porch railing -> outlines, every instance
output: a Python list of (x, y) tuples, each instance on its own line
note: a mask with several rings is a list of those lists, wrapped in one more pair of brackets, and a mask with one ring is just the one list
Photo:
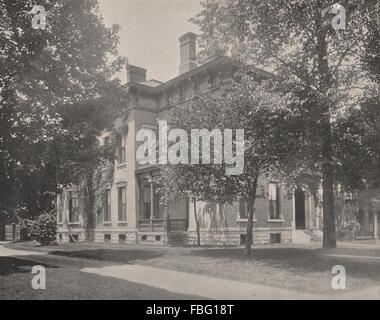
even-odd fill
[(188, 221), (185, 219), (171, 219), (169, 220), (168, 221), (168, 231), (187, 231), (188, 227)]
[(162, 218), (160, 219), (138, 219), (138, 227), (140, 230), (153, 231), (159, 231), (163, 230), (172, 231), (187, 231), (188, 227), (188, 221), (185, 219), (166, 219)]
[(165, 227), (166, 220), (164, 219), (139, 219), (138, 222), (139, 229), (144, 229), (154, 231), (163, 230)]

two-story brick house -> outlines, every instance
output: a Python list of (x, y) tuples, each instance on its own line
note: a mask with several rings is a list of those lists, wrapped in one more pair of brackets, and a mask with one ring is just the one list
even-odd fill
[[(193, 212), (193, 204), (187, 200), (174, 201), (165, 206), (160, 205), (152, 178), (160, 173), (157, 166), (149, 165), (140, 165), (136, 160), (136, 150), (140, 142), (136, 142), (136, 134), (142, 128), (157, 130), (157, 120), (165, 118), (169, 109), (191, 100), (194, 94), (220, 94), (219, 84), (222, 79), (233, 74), (239, 68), (227, 57), (220, 57), (198, 66), (196, 62), (196, 34), (188, 33), (180, 37), (180, 64), (178, 76), (164, 83), (159, 81), (146, 79), (146, 69), (131, 65), (127, 65), (127, 86), (131, 98), (127, 120), (123, 125), (128, 129), (120, 135), (118, 151), (119, 156), (115, 164), (103, 169), (105, 175), (110, 169), (112, 178), (104, 187), (100, 196), (101, 204), (94, 212), (95, 225), (92, 233), (94, 242), (128, 243), (147, 242), (167, 243), (176, 242), (196, 243), (196, 224)], [(253, 236), (253, 243), (298, 242), (310, 241), (319, 226), (313, 198), (307, 192), (300, 189), (290, 193), (266, 177), (260, 177), (260, 194), (263, 190), (266, 197), (259, 197), (256, 202)], [(201, 243), (215, 245), (238, 245), (244, 242), (246, 234), (247, 210), (245, 202), (238, 201), (233, 205), (220, 206), (214, 203), (197, 203), (197, 210), (200, 222)], [(74, 239), (82, 240), (86, 237), (83, 225), (83, 203), (78, 187), (64, 189), (57, 199), (58, 217), (58, 241), (69, 241), (69, 230)], [(262, 78), (269, 76), (267, 72), (257, 69), (257, 76)], [(106, 134), (101, 138), (103, 142), (107, 140)]]

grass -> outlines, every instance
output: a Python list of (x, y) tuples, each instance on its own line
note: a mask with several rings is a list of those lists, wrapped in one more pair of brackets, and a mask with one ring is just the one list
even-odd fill
[[(279, 248), (279, 247), (253, 249), (252, 257), (248, 258), (243, 255), (243, 248), (182, 248), (110, 245), (86, 244), (66, 244), (50, 247), (37, 247), (30, 243), (16, 243), (9, 246), (13, 248), (49, 253), (45, 260), (56, 258), (80, 258), (76, 263), (82, 267), (87, 263), (100, 262), (105, 265), (124, 264), (138, 264), (179, 271), (200, 274), (286, 289), (300, 292), (333, 295), (343, 293), (332, 289), (331, 284), (332, 276), (331, 272), (333, 265), (342, 265), (346, 268), (347, 282), (347, 293), (380, 284), (380, 259), (369, 260), (364, 256), (380, 257), (380, 249), (346, 248), (324, 250), (316, 248), (294, 247)], [(361, 258), (354, 258), (328, 256), (325, 254), (354, 255)], [(51, 269), (53, 274), (58, 270)], [(83, 278), (88, 277), (81, 274)], [(77, 282), (81, 281), (78, 277)]]
[(32, 278), (36, 275), (31, 273), (32, 268), (36, 263), (28, 259), (43, 259), (42, 256), (27, 256), (24, 258), (4, 257), (0, 257), (0, 300), (65, 300), (92, 299), (101, 300), (105, 299), (132, 300), (149, 300), (153, 299), (164, 300), (170, 300), (175, 299), (182, 300), (199, 299), (199, 297), (178, 294), (155, 288), (126, 281), (122, 281), (107, 277), (80, 272), (79, 268), (75, 264), (68, 267), (64, 267), (43, 263), (37, 263), (44, 265), (46, 269), (46, 290), (33, 290), (31, 284)]

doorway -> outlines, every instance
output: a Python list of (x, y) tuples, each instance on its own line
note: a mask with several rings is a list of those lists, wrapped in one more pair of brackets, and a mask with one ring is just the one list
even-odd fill
[(4, 218), (0, 216), (0, 241), (5, 241), (5, 220)]
[(299, 188), (297, 188), (295, 192), (295, 225), (296, 229), (305, 229), (305, 194), (303, 190)]

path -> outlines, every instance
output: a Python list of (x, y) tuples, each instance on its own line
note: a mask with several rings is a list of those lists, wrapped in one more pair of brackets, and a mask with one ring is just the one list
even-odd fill
[(85, 268), (80, 271), (121, 279), (147, 285), (173, 292), (190, 295), (200, 295), (207, 298), (222, 300), (231, 300), (240, 299), (244, 300), (259, 299), (265, 300), (276, 299), (294, 299), (298, 300), (305, 299), (323, 299), (323, 296), (293, 292), (289, 290), (223, 279), (207, 276), (203, 276), (189, 273), (160, 269), (147, 266), (135, 265), (122, 265), (120, 266), (111, 266), (100, 268)]

